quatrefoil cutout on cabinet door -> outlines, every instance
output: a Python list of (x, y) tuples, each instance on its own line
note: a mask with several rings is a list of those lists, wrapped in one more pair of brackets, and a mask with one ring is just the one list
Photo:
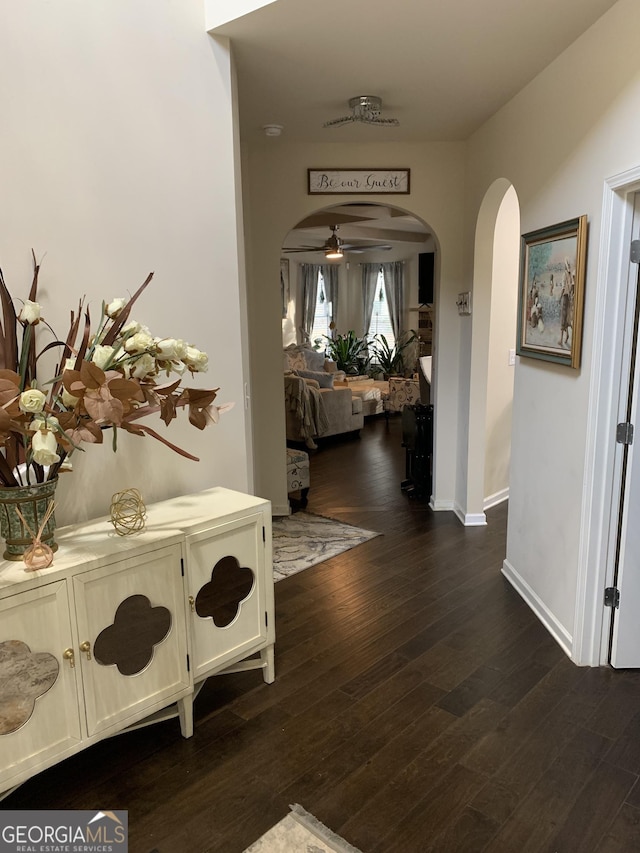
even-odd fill
[(130, 596), (121, 602), (116, 611), (113, 624), (101, 631), (94, 644), (94, 657), (99, 664), (116, 666), (121, 675), (133, 675), (142, 671), (151, 662), (154, 652), (154, 646), (160, 643), (168, 635), (171, 625), (171, 614), (167, 608), (160, 606), (153, 607), (146, 596), (138, 594)]
[(58, 678), (59, 664), (54, 656), (46, 652), (32, 652), (28, 645), (20, 640), (0, 641), (0, 735), (9, 734), (16, 731), (28, 721), (33, 713), (37, 699), (49, 690)]
[(254, 571), (247, 567), (241, 567), (238, 559), (232, 556), (225, 556), (216, 563), (212, 571), (211, 578), (198, 592), (195, 603), (197, 615), (203, 618), (211, 617), (216, 627), (226, 627), (234, 620), (239, 612), (242, 602), (246, 600), (252, 592), (255, 581)]

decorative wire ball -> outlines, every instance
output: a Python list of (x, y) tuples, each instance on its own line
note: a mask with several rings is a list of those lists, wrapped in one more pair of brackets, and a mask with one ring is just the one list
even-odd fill
[(113, 494), (111, 502), (110, 513), (111, 521), (118, 535), (129, 535), (142, 530), (145, 526), (146, 514), (146, 508), (139, 491), (133, 487)]

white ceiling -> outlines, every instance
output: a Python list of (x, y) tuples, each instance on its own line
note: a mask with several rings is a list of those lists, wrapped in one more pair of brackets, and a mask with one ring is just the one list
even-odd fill
[[(354, 0), (279, 0), (214, 31), (231, 38), (238, 71), (241, 133), (244, 142), (264, 138), (263, 125), (283, 124), (282, 139), (307, 142), (330, 141), (361, 142), (385, 141), (464, 140), (530, 81), (617, 1), (613, 0)], [(335, 128), (323, 128), (323, 122), (349, 113), (348, 98), (366, 94), (382, 97), (384, 117), (399, 119), (400, 127), (372, 127), (357, 123)], [(264, 142), (277, 145), (276, 138)]]

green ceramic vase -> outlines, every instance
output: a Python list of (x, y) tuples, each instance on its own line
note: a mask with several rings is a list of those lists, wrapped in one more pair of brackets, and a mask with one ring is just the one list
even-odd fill
[[(17, 510), (21, 512), (29, 528), (37, 535), (50, 503), (55, 497), (57, 477), (50, 481), (17, 488), (0, 487), (0, 532), (5, 541), (4, 559), (17, 561), (23, 559), (24, 552), (32, 543), (33, 537), (19, 516)], [(41, 541), (55, 551), (58, 547), (54, 541), (55, 527), (55, 514), (52, 513), (46, 523), (41, 535)]]

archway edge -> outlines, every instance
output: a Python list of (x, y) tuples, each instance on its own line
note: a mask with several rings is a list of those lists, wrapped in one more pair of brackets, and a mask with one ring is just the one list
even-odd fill
[(469, 356), (469, 398), (467, 418), (468, 428), (465, 445), (466, 455), (466, 482), (464, 492), (464, 507), (457, 507), (457, 514), (466, 526), (478, 526), (486, 524), (486, 516), (484, 510), (484, 496), (486, 441), (486, 399), (487, 395), (492, 283), (494, 264), (494, 245), (498, 216), (507, 193), (512, 189), (518, 195), (510, 179), (502, 177), (493, 181), (486, 191), (478, 210), (475, 232), (472, 285), (473, 291), (473, 307)]
[[(351, 197), (342, 197), (340, 201), (317, 206), (305, 206), (304, 211), (298, 211), (298, 218), (294, 222), (282, 235), (280, 243), (282, 245), (289, 234), (316, 215), (334, 210), (343, 207), (348, 207), (365, 204), (373, 206), (391, 208), (405, 215), (412, 216), (422, 224), (434, 241), (436, 251), (440, 251), (440, 242), (436, 231), (424, 217), (413, 209), (389, 200), (382, 199), (378, 196), (364, 201), (363, 196)], [(318, 222), (318, 228), (322, 224)]]

